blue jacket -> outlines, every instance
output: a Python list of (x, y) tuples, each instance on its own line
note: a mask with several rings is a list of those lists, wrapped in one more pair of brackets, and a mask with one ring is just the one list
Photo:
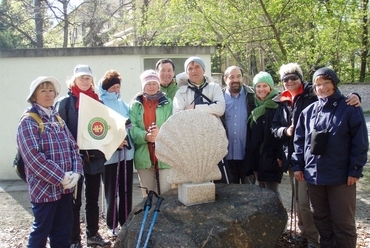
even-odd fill
[[(109, 92), (105, 90), (101, 87), (101, 82), (99, 82), (99, 95), (100, 99), (104, 104), (105, 105), (114, 110), (123, 116), (128, 119), (129, 117), (129, 108), (128, 104), (121, 99), (120, 94), (118, 94), (114, 92)], [(129, 137), (129, 140), (131, 147), (130, 149), (126, 149), (126, 159), (124, 156), (124, 149), (115, 152), (112, 156), (105, 164), (106, 165), (116, 163), (118, 162), (118, 153), (120, 153), (120, 161), (123, 161), (124, 159), (128, 160), (132, 160), (134, 156), (134, 144), (129, 134), (129, 130), (127, 129), (130, 127), (126, 127), (126, 131)]]
[[(344, 97), (337, 88), (335, 93), (328, 98), (326, 104), (322, 99), (310, 105), (303, 111), (299, 117), (295, 132), (294, 145), (294, 152), (292, 156), (292, 167), (294, 171), (304, 171), (304, 178), (308, 183), (318, 185), (330, 185), (345, 184), (349, 176), (358, 178), (362, 176), (363, 167), (366, 163), (367, 159), (367, 153), (369, 145), (368, 140), (368, 134), (365, 119), (361, 108), (347, 105)], [(310, 150), (311, 144), (311, 134), (314, 127), (319, 131), (329, 127), (329, 136), (326, 151), (321, 155), (313, 155)], [(319, 105), (323, 105), (322, 110)], [(319, 118), (316, 120), (317, 114)]]

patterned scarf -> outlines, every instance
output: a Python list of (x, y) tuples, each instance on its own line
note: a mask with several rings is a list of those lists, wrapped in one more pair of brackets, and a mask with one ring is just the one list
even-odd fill
[(79, 107), (79, 99), (80, 93), (82, 93), (100, 102), (99, 97), (94, 91), (93, 92), (92, 86), (87, 90), (86, 91), (82, 91), (78, 86), (74, 85), (71, 87), (71, 91), (73, 95), (77, 98), (76, 105), (76, 109), (80, 108)]
[(157, 101), (162, 97), (164, 96), (164, 93), (160, 91), (157, 92), (157, 93), (153, 95), (149, 95), (145, 93), (143, 93), (143, 97), (144, 95), (148, 100), (153, 101)]
[(255, 102), (256, 108), (252, 111), (250, 117), (249, 115), (248, 122), (250, 123), (250, 127), (252, 127), (254, 121), (255, 124), (256, 123), (258, 118), (262, 116), (266, 113), (266, 108), (275, 109), (278, 107), (278, 104), (271, 99), (276, 96), (278, 93), (276, 89), (273, 89), (267, 96), (265, 100), (263, 101), (259, 100), (256, 95), (255, 98)]

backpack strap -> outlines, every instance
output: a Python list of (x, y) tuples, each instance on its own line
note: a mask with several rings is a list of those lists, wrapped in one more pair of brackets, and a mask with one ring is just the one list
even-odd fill
[(38, 123), (39, 127), (40, 133), (43, 133), (44, 131), (44, 123), (43, 123), (41, 118), (37, 113), (33, 112), (28, 112), (24, 114), (27, 115), (31, 117)]
[[(31, 111), (26, 113), (25, 112), (24, 116), (29, 116), (31, 117), (38, 123), (39, 127), (40, 133), (43, 133), (44, 131), (44, 124), (41, 118), (38, 113), (32, 112)], [(56, 115), (56, 117), (61, 127), (64, 128), (64, 123), (62, 118), (58, 115)]]
[(64, 128), (64, 122), (62, 118), (58, 115), (56, 115), (56, 117), (61, 127)]

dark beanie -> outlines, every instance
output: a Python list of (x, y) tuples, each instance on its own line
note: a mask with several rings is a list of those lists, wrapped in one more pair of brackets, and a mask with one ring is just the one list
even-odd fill
[(314, 84), (316, 77), (320, 76), (324, 76), (328, 78), (332, 81), (335, 86), (337, 86), (340, 81), (340, 80), (337, 75), (332, 69), (326, 67), (320, 68), (317, 70), (316, 70), (313, 76), (312, 81)]
[(102, 89), (107, 90), (112, 86), (116, 84), (121, 84), (121, 80), (117, 77), (115, 77), (108, 79), (108, 78), (103, 81), (102, 84)]

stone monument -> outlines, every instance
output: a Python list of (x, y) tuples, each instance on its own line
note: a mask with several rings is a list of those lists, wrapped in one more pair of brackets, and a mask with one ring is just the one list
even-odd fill
[(156, 154), (158, 159), (172, 166), (168, 181), (179, 185), (178, 189), (174, 188), (160, 195), (164, 199), (159, 211), (155, 208), (153, 199), (153, 207), (143, 214), (142, 209), (147, 209), (146, 199), (134, 208), (118, 235), (114, 245), (115, 248), (141, 247), (141, 237), (149, 247), (168, 247), (205, 248), (226, 247), (230, 248), (251, 247), (274, 247), (282, 233), (287, 222), (287, 213), (275, 193), (255, 185), (237, 184), (215, 184), (210, 181), (222, 178), (217, 164), (227, 153), (227, 140), (225, 131), (219, 118), (204, 112), (193, 110), (186, 110), (173, 115), (162, 125), (156, 140)]
[(171, 166), (168, 181), (173, 184), (178, 184), (178, 200), (187, 206), (215, 201), (215, 184), (210, 181), (221, 179), (221, 173), (218, 167), (218, 163), (222, 160), (227, 153), (227, 148), (228, 142), (225, 130), (219, 118), (211, 114), (197, 110), (185, 110), (177, 113), (170, 117), (161, 127), (156, 140), (156, 155), (159, 160)]

